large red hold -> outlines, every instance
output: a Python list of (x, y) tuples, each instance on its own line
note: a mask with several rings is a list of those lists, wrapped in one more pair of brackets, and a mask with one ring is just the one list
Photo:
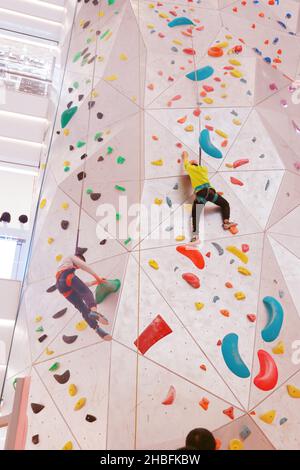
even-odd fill
[(134, 342), (135, 345), (142, 354), (144, 354), (157, 342), (172, 332), (171, 328), (168, 325), (160, 315), (157, 315), (156, 317), (146, 328)]
[(181, 254), (189, 258), (197, 268), (202, 269), (205, 267), (205, 262), (203, 257), (200, 251), (196, 248), (191, 246), (185, 245), (180, 245), (176, 247), (176, 250)]

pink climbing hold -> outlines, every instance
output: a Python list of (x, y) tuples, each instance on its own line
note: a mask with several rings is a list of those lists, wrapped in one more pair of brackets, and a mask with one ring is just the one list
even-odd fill
[(248, 244), (242, 244), (242, 251), (243, 253), (247, 253), (248, 252), (250, 248)]
[(200, 287), (200, 281), (198, 277), (195, 274), (191, 273), (184, 273), (182, 276), (183, 279), (192, 287), (196, 289)]
[(174, 403), (176, 396), (176, 391), (174, 387), (174, 386), (171, 385), (168, 392), (166, 397), (162, 403), (164, 405), (172, 405)]
[(196, 53), (196, 51), (194, 49), (190, 48), (186, 48), (182, 50), (184, 51), (183, 52), (188, 55), (195, 55)]
[(173, 101), (177, 101), (181, 99), (182, 98), (181, 95), (177, 95), (175, 96), (170, 100)]
[(205, 262), (203, 257), (199, 250), (197, 248), (186, 245), (180, 245), (176, 247), (176, 250), (181, 254), (185, 256), (190, 259), (197, 268), (202, 269), (205, 267)]
[(238, 179), (234, 177), (230, 177), (230, 180), (232, 184), (242, 186), (244, 185), (244, 183)]

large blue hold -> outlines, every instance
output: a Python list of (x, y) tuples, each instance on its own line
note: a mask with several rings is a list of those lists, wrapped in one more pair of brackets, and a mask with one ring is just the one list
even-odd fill
[(189, 18), (185, 17), (178, 17), (168, 23), (168, 26), (172, 28), (172, 27), (181, 26), (190, 25), (194, 25), (194, 24)]
[(210, 139), (210, 134), (208, 130), (207, 129), (203, 129), (200, 134), (199, 141), (200, 147), (210, 156), (219, 159), (223, 157), (222, 153), (218, 148), (213, 145)]
[(224, 360), (227, 366), (232, 373), (241, 378), (247, 378), (250, 376), (250, 372), (248, 368), (242, 359), (239, 353), (238, 346), (238, 336), (234, 333), (230, 333), (223, 338), (222, 345), (222, 352)]
[(204, 67), (199, 69), (195, 71), (191, 72), (187, 74), (186, 75), (187, 78), (193, 81), (201, 81), (206, 79), (210, 77), (214, 73), (214, 69), (210, 66), (206, 66)]
[(268, 316), (268, 320), (266, 325), (262, 331), (261, 335), (264, 341), (268, 342), (272, 342), (279, 336), (283, 322), (284, 314), (282, 306), (278, 300), (270, 296), (266, 296), (268, 297), (264, 297), (263, 302), (266, 308)]

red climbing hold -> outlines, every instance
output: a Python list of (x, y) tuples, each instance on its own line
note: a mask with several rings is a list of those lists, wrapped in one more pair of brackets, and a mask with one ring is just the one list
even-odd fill
[(230, 419), (234, 420), (234, 409), (232, 406), (227, 409), (223, 410), (223, 414), (224, 414), (230, 418)]
[(244, 185), (244, 183), (236, 178), (232, 177), (230, 177), (230, 180), (232, 184), (242, 186)]
[(165, 405), (172, 405), (174, 403), (176, 396), (176, 391), (174, 387), (174, 386), (171, 385), (168, 392), (166, 397), (164, 401), (162, 401), (162, 404)]
[(188, 55), (195, 55), (196, 53), (196, 51), (194, 49), (190, 48), (186, 48), (182, 50), (184, 51), (183, 52)]
[(160, 315), (157, 315), (155, 319), (151, 322), (135, 341), (134, 344), (143, 355), (157, 342), (172, 332), (171, 328), (168, 325)]
[(195, 288), (195, 289), (200, 287), (200, 282), (199, 278), (195, 275), (191, 273), (184, 273), (182, 276), (182, 277), (191, 287)]
[(273, 389), (277, 385), (278, 379), (278, 371), (277, 366), (273, 358), (270, 354), (263, 350), (260, 350), (257, 352), (260, 365), (260, 371), (258, 375), (254, 378), (254, 382), (255, 386), (264, 391), (269, 391)]
[(194, 247), (186, 245), (180, 245), (176, 247), (176, 250), (181, 254), (185, 256), (191, 260), (196, 267), (200, 269), (204, 269), (205, 265), (205, 263), (204, 259), (202, 255), (198, 249)]
[(254, 314), (248, 314), (247, 317), (250, 322), (254, 323), (256, 320), (256, 315)]
[(242, 244), (242, 251), (243, 253), (247, 253), (248, 252), (250, 248), (248, 244)]

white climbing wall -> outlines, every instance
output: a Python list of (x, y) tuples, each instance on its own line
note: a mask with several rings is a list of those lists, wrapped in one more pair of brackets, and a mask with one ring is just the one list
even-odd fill
[[(173, 449), (182, 446), (187, 432), (196, 427), (208, 427), (220, 441), (222, 449), (228, 449), (236, 438), (236, 445), (246, 449), (300, 449), (300, 319), (299, 315), (300, 243), (300, 103), (293, 83), (300, 71), (299, 2), (249, 2), (216, 0), (185, 0), (158, 2), (139, 0), (84, 1), (78, 1), (64, 83), (41, 201), (32, 259), (19, 318), (30, 349), (30, 357), (24, 356), (21, 370), (31, 370), (32, 378), (27, 449), (152, 449)], [(46, 292), (55, 282), (56, 268), (63, 257), (74, 253), (76, 244), (87, 249), (86, 260), (103, 278), (121, 280), (121, 289), (107, 298), (98, 309), (108, 317), (112, 343), (103, 342), (83, 321), (80, 314), (56, 291)], [(223, 231), (219, 210), (211, 205), (206, 205), (200, 249), (181, 253), (189, 239), (192, 190), (182, 168), (181, 152), (187, 150), (191, 158), (198, 158), (199, 131), (208, 129), (211, 143), (202, 150), (202, 162), (208, 167), (212, 185), (230, 202), (233, 220), (239, 223), (237, 231)], [(155, 206), (157, 219), (150, 224), (142, 217), (139, 238), (103, 231), (98, 209), (108, 204), (116, 208), (118, 224), (130, 225), (136, 212), (127, 215), (118, 197), (126, 197), (128, 208), (142, 202), (148, 210)], [(212, 145), (222, 152), (222, 159), (210, 156)], [(188, 73), (198, 74), (198, 82), (187, 78)], [(189, 285), (186, 274), (200, 284)], [(211, 47), (217, 48), (218, 57), (211, 57)], [(69, 222), (67, 229), (61, 228), (61, 221)]]

